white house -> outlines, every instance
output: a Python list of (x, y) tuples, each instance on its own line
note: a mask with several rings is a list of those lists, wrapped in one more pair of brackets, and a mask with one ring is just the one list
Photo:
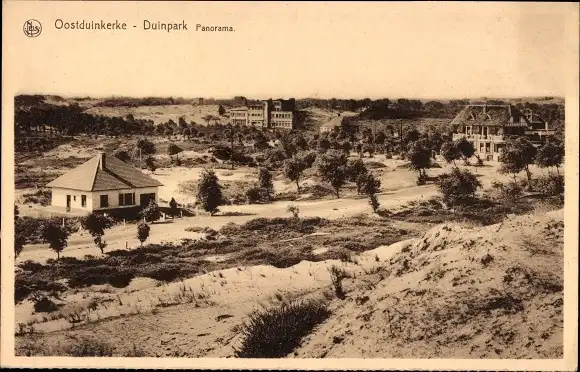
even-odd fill
[(68, 211), (108, 211), (141, 207), (148, 205), (151, 199), (158, 203), (158, 187), (163, 185), (158, 181), (113, 156), (109, 156), (104, 153), (98, 155), (47, 184), (52, 190), (52, 206), (63, 207)]

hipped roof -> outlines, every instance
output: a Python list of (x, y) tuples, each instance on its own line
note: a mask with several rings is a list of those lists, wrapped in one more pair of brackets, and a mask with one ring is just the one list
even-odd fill
[[(525, 116), (518, 110), (510, 105), (468, 105), (455, 117), (451, 123), (453, 125), (472, 125), (476, 126), (480, 125), (491, 126), (508, 126), (527, 127), (529, 126), (529, 122)], [(519, 118), (524, 118), (522, 123)], [(513, 122), (509, 119), (513, 117)]]
[[(47, 184), (47, 187), (62, 188), (84, 191), (100, 191), (133, 188), (155, 187), (162, 186), (160, 182), (150, 177), (139, 170), (131, 166), (115, 157), (102, 153), (59, 177)], [(104, 159), (104, 167), (102, 165)]]

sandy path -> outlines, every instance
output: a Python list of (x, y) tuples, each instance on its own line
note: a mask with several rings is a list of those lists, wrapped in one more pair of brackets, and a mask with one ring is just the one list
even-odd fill
[[(265, 218), (288, 217), (287, 207), (290, 202), (277, 202), (269, 204), (235, 205), (221, 207), (221, 214), (213, 216), (209, 215), (170, 219), (163, 223), (151, 224), (150, 238), (146, 242), (156, 244), (164, 242), (171, 242), (178, 243), (183, 239), (200, 237), (199, 233), (184, 231), (189, 227), (210, 227), (217, 230), (228, 223), (243, 223), (252, 219), (261, 217)], [(318, 217), (330, 219), (353, 216), (362, 213), (370, 213), (370, 207), (366, 198), (356, 199), (341, 199), (292, 202), (299, 207), (301, 217)], [(400, 206), (412, 200), (419, 198), (429, 198), (437, 194), (436, 186), (432, 185), (412, 187), (379, 195), (379, 201), (382, 207), (388, 209)], [(108, 245), (106, 251), (129, 248), (136, 248), (140, 245), (136, 237), (136, 228), (134, 224), (128, 224), (124, 226), (116, 226), (106, 231), (104, 238)], [(80, 234), (76, 233), (70, 236), (67, 248), (61, 253), (61, 257), (74, 257), (81, 258), (87, 255), (99, 256), (100, 252), (95, 246), (90, 236), (85, 232)], [(47, 244), (27, 245), (16, 262), (31, 260), (43, 262), (50, 258), (56, 258), (56, 254), (48, 248)], [(222, 215), (225, 213), (235, 213), (241, 215)]]

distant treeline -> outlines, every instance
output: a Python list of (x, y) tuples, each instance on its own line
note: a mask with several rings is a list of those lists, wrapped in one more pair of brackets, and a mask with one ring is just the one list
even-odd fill
[[(59, 101), (58, 105), (46, 103), (44, 95), (21, 95), (15, 97), (15, 122), (16, 136), (24, 133), (30, 135), (31, 132), (47, 131), (69, 136), (79, 134), (102, 134), (111, 135), (134, 134), (148, 134), (161, 131), (164, 127), (156, 128), (152, 120), (136, 119), (131, 115), (124, 117), (114, 117), (90, 114), (76, 102), (67, 105), (63, 99), (57, 96), (51, 96), (52, 101)], [(465, 100), (437, 101), (426, 101), (402, 99), (392, 100), (387, 99), (371, 100), (367, 98), (362, 100), (344, 99), (301, 99), (296, 101), (298, 111), (307, 107), (316, 107), (341, 111), (350, 111), (359, 112), (359, 115), (351, 120), (354, 124), (359, 120), (438, 118), (451, 120), (460, 112), (464, 105), (471, 103), (507, 104), (507, 102), (496, 100), (490, 100), (478, 102)], [(564, 130), (564, 104), (553, 103), (519, 102), (513, 106), (523, 111), (531, 110), (549, 123), (553, 129)], [(115, 98), (98, 103), (97, 106), (130, 106), (192, 103), (192, 100), (169, 98)], [(185, 123), (181, 119), (179, 123), (168, 122), (164, 129), (167, 132), (182, 129), (195, 123)], [(221, 100), (214, 103), (227, 104), (227, 100)], [(212, 118), (205, 120), (210, 124)], [(231, 105), (238, 101), (231, 100)]]
[(145, 134), (153, 131), (154, 125), (152, 120), (135, 119), (130, 116), (126, 117), (112, 117), (88, 114), (78, 104), (62, 105), (51, 105), (43, 102), (37, 106), (15, 106), (15, 136), (37, 132), (48, 132), (48, 134), (56, 134), (68, 136), (72, 136), (83, 133), (86, 134), (105, 134), (110, 135), (133, 134)]
[(175, 98), (171, 97), (167, 98), (157, 97), (135, 98), (124, 98), (120, 97), (118, 98), (114, 98), (106, 99), (95, 104), (94, 107), (129, 107), (152, 106), (174, 105), (189, 104), (193, 104), (196, 100), (180, 98)]

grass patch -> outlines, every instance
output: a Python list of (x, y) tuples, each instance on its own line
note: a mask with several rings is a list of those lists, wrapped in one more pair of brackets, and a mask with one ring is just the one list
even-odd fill
[(288, 355), (299, 345), (302, 338), (308, 334), (319, 324), (326, 320), (330, 314), (325, 304), (315, 301), (295, 302), (289, 304), (283, 303), (279, 306), (269, 308), (262, 311), (257, 311), (251, 314), (248, 321), (243, 326), (241, 331), (243, 339), (240, 348), (235, 350), (235, 356), (241, 358), (279, 358)]

